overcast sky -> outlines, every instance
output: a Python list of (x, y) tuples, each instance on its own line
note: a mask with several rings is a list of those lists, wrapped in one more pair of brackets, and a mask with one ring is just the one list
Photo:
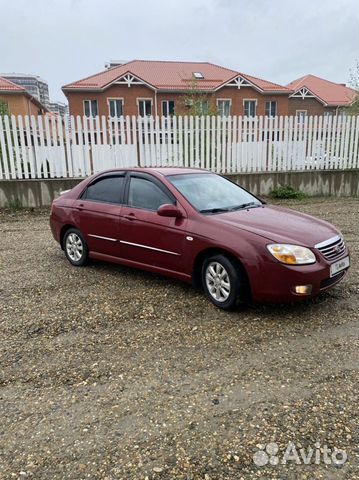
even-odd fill
[(50, 97), (54, 100), (65, 100), (60, 86), (102, 70), (106, 61), (139, 59), (208, 61), (279, 83), (285, 84), (305, 74), (310, 73), (338, 82), (347, 82), (359, 56), (359, 8), (357, 0), (127, 0), (0, 0), (0, 72), (17, 72), (38, 74), (50, 83)]

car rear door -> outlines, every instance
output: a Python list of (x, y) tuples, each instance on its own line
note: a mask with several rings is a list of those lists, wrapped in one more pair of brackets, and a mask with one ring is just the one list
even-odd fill
[(116, 172), (103, 175), (94, 179), (92, 183), (88, 185), (80, 198), (76, 200), (74, 206), (75, 210), (74, 214), (76, 219), (77, 226), (85, 237), (87, 243), (90, 251), (117, 257), (120, 257), (119, 228), (120, 223), (121, 205), (123, 201), (125, 178), (125, 172)]
[[(121, 255), (126, 259), (143, 264), (178, 272), (183, 272), (183, 252), (185, 241), (185, 230), (187, 222), (186, 212), (167, 188), (160, 180), (149, 174), (132, 172), (129, 176), (127, 183), (125, 195), (125, 203), (121, 209), (120, 231), (121, 235)], [(156, 213), (159, 206), (171, 203), (177, 205), (183, 213), (183, 218), (162, 217)]]

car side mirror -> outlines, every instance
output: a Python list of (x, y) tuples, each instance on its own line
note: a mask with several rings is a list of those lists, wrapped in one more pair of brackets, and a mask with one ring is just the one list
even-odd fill
[(173, 217), (178, 218), (182, 217), (182, 214), (178, 207), (172, 204), (163, 204), (158, 208), (157, 213), (159, 215), (165, 217)]

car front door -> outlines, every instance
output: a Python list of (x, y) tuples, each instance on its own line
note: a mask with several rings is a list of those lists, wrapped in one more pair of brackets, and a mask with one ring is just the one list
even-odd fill
[(125, 172), (116, 173), (106, 174), (96, 178), (87, 187), (80, 198), (74, 204), (75, 209), (74, 214), (77, 226), (85, 237), (87, 243), (90, 251), (112, 256), (119, 257), (120, 253), (119, 233), (121, 206), (123, 200), (125, 180)]
[[(121, 234), (121, 257), (142, 264), (177, 272), (183, 272), (183, 250), (185, 242), (185, 230), (187, 222), (186, 213), (182, 206), (177, 203), (175, 198), (161, 181), (149, 174), (141, 173), (131, 173), (126, 187), (125, 202), (121, 210), (120, 230)], [(183, 214), (182, 218), (164, 217), (157, 214), (157, 209), (164, 204), (176, 204)]]

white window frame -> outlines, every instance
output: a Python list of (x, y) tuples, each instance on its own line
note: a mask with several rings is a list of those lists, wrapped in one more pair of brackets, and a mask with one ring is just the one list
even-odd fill
[(141, 116), (140, 111), (140, 102), (146, 101), (150, 101), (151, 103), (151, 113), (150, 115), (146, 115), (143, 117), (141, 118), (147, 118), (145, 117), (152, 116), (153, 114), (153, 100), (151, 97), (145, 98), (147, 97), (138, 97), (136, 100), (138, 111), (138, 115)]
[[(203, 116), (204, 116), (208, 115), (210, 106), (209, 103), (210, 102), (206, 99), (200, 101), (201, 109), (200, 115)], [(203, 107), (206, 105), (206, 108)]]
[(228, 116), (232, 115), (231, 114), (232, 104), (232, 99), (228, 98), (218, 98), (217, 100), (216, 98), (216, 103), (218, 114), (224, 116), (226, 115), (221, 114), (219, 110), (219, 102), (229, 102), (229, 112)]
[(122, 105), (122, 116), (123, 116), (124, 98), (122, 97), (111, 97), (107, 98), (108, 111), (110, 119), (111, 118), (117, 118), (120, 116), (111, 117), (110, 110), (110, 101), (121, 101)]
[(243, 112), (245, 117), (245, 102), (254, 102), (255, 104), (255, 114), (252, 116), (248, 116), (248, 118), (252, 118), (256, 116), (257, 112), (257, 105), (258, 101), (257, 99), (249, 98), (244, 98), (243, 101)]
[[(173, 102), (174, 104), (174, 112), (175, 110), (175, 104), (176, 104), (175, 100), (173, 100), (165, 99), (161, 101), (161, 115), (165, 116), (163, 112), (163, 104), (167, 103), (167, 111), (169, 111), (168, 104), (169, 102)], [(168, 115), (171, 116), (171, 114)]]
[(196, 71), (194, 72), (193, 73), (193, 77), (196, 79), (204, 79), (204, 74), (203, 76), (202, 72)]
[[(269, 104), (275, 103), (275, 115), (271, 115), (271, 113), (269, 116), (265, 113), (269, 118), (273, 118), (278, 115), (278, 102), (275, 100), (266, 100), (265, 103), (265, 112), (266, 110), (267, 103), (271, 103)], [(270, 109), (271, 111), (271, 108)]]
[(295, 115), (297, 119), (300, 123), (303, 123), (304, 121), (304, 119), (307, 115), (307, 110), (306, 110), (298, 109), (300, 110), (296, 110), (296, 115)]
[[(84, 116), (86, 116), (88, 118), (94, 118), (99, 115), (98, 104), (98, 100), (96, 99), (84, 99), (83, 102), (83, 108)], [(97, 115), (93, 115), (92, 108), (92, 104), (91, 102), (96, 102), (97, 108)], [(86, 102), (90, 102), (90, 109), (89, 107), (90, 114), (88, 117), (86, 114), (85, 104)]]

